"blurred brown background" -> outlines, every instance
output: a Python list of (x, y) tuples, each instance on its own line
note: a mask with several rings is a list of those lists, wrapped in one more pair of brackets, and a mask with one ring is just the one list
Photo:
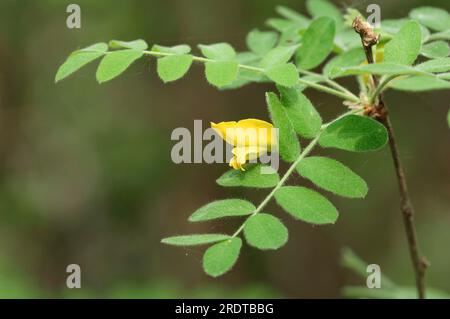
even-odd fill
[[(229, 274), (217, 279), (208, 278), (201, 269), (202, 248), (187, 249), (164, 246), (159, 241), (165, 236), (198, 232), (232, 231), (239, 221), (221, 221), (198, 225), (189, 224), (186, 219), (195, 209), (215, 199), (237, 196), (260, 200), (267, 191), (221, 189), (214, 180), (228, 169), (227, 165), (175, 165), (170, 160), (171, 132), (176, 127), (192, 128), (194, 118), (206, 122), (255, 118), (268, 119), (263, 93), (273, 87), (255, 84), (236, 91), (218, 91), (204, 80), (202, 66), (193, 67), (186, 79), (164, 86), (156, 76), (154, 60), (142, 59), (118, 79), (100, 86), (94, 80), (96, 62), (60, 84), (54, 85), (54, 73), (71, 51), (99, 41), (145, 39), (148, 43), (165, 45), (227, 42), (244, 51), (246, 33), (256, 27), (263, 29), (265, 19), (275, 16), (274, 7), (283, 4), (305, 13), (304, 1), (232, 0), (75, 1), (82, 9), (82, 30), (70, 30), (65, 26), (67, 1), (0, 0), (0, 296), (7, 297), (187, 297), (255, 297), (326, 298), (339, 297), (343, 285), (364, 283), (339, 265), (341, 247), (349, 246), (368, 262), (380, 264), (383, 272), (400, 284), (413, 286), (413, 277), (399, 208), (397, 187), (389, 152), (385, 149), (374, 154), (349, 154), (337, 151), (330, 152), (365, 178), (371, 188), (366, 200), (347, 200), (330, 196), (342, 215), (335, 226), (315, 227), (293, 220), (272, 202), (267, 209), (283, 219), (290, 231), (289, 244), (275, 252), (261, 252), (244, 245), (239, 262)], [(450, 132), (446, 122), (450, 91), (438, 91), (424, 94), (389, 92), (387, 96), (408, 176), (408, 182), (417, 214), (417, 227), (424, 254), (431, 260), (428, 284), (450, 292), (450, 255), (447, 250), (450, 239)], [(382, 19), (405, 17), (413, 6), (434, 5), (450, 10), (449, 1), (390, 1), (377, 1), (382, 6)], [(310, 90), (306, 93), (327, 120), (345, 110), (337, 99)], [(74, 292), (65, 288), (66, 266), (74, 262), (82, 267), (82, 289)], [(341, 8), (352, 6), (362, 11), (373, 1), (333, 1)], [(343, 81), (356, 91), (355, 82)], [(297, 176), (291, 182), (303, 183)]]

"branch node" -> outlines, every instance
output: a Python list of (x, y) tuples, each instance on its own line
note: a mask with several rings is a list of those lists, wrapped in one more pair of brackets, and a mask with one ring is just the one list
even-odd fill
[(365, 105), (363, 109), (364, 110), (363, 114), (365, 115), (381, 122), (387, 118), (389, 114), (388, 109), (383, 105), (385, 104), (379, 104), (375, 105)]

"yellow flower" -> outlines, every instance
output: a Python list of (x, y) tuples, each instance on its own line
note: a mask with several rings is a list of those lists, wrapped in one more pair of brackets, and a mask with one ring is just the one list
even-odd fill
[(245, 170), (243, 166), (247, 161), (255, 160), (260, 156), (266, 153), (276, 146), (277, 142), (276, 135), (272, 124), (258, 119), (245, 119), (238, 122), (234, 121), (228, 122), (215, 123), (211, 122), (211, 127), (219, 134), (221, 138), (234, 147), (232, 151), (233, 157), (230, 161), (230, 166), (235, 169)]

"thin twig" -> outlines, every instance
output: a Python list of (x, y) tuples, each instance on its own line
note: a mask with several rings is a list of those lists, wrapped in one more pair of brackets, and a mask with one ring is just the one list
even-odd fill
[[(390, 120), (387, 105), (385, 104), (382, 89), (378, 89), (378, 79), (373, 75), (374, 82), (377, 86), (374, 91), (379, 93), (377, 102), (373, 107), (373, 111), (369, 114), (385, 126), (388, 132), (390, 149), (393, 160), (399, 188), (401, 209), (409, 247), (410, 254), (415, 272), (417, 290), (419, 299), (424, 299), (426, 296), (426, 287), (425, 276), (428, 263), (426, 259), (421, 255), (419, 247), (416, 229), (414, 222), (414, 210), (410, 198), (407, 186), (405, 174), (401, 161), (393, 127)], [(372, 37), (372, 41), (368, 41), (368, 35), (373, 35), (373, 30), (371, 26), (365, 23), (361, 23), (361, 19), (356, 18), (353, 25), (356, 32), (360, 34), (362, 42), (366, 55), (368, 63), (373, 63), (373, 57), (372, 46), (380, 40), (378, 36)]]
[(380, 78), (382, 79), (378, 82), (380, 82), (374, 91), (372, 95), (369, 100), (369, 103), (372, 104), (376, 102), (376, 98), (380, 96), (383, 92), (386, 87), (389, 83), (390, 82), (398, 77), (398, 75), (391, 75), (389, 76)]
[(419, 299), (424, 299), (426, 296), (426, 285), (425, 276), (428, 265), (428, 261), (420, 253), (418, 239), (416, 229), (414, 222), (414, 210), (410, 199), (403, 167), (400, 158), (398, 147), (396, 142), (395, 135), (389, 116), (387, 116), (379, 120), (387, 129), (389, 136), (389, 143), (394, 164), (400, 192), (400, 201), (407, 238), (411, 257), (415, 272), (417, 290)]
[(348, 95), (353, 96), (356, 98), (357, 98), (352, 92), (343, 86), (336, 82), (332, 80), (326, 76), (322, 74), (317, 73), (306, 70), (298, 69), (299, 73), (302, 74), (321, 78), (324, 82), (328, 84), (332, 87), (339, 90)]

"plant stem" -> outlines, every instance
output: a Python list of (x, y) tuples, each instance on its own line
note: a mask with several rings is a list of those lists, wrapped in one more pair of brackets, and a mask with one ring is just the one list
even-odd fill
[(401, 209), (409, 247), (410, 254), (415, 272), (417, 290), (419, 299), (424, 299), (426, 296), (426, 285), (425, 276), (428, 263), (426, 259), (420, 253), (418, 239), (416, 229), (414, 222), (414, 210), (410, 198), (407, 186), (405, 174), (401, 161), (393, 127), (388, 116), (386, 116), (379, 121), (387, 128), (389, 136), (389, 143), (396, 174), (400, 193), (400, 199)]
[[(350, 91), (344, 92), (331, 88), (327, 86), (316, 83), (302, 79), (299, 79), (299, 83), (304, 84), (315, 89), (329, 94), (334, 95), (344, 100), (351, 101), (356, 103), (360, 101), (360, 99), (352, 93)], [(265, 73), (265, 69), (253, 66), (242, 64), (237, 65), (239, 68), (263, 74)], [(144, 55), (145, 54), (156, 57), (172, 56), (176, 54), (170, 53), (151, 51), (144, 51)], [(193, 60), (201, 63), (214, 62), (215, 60), (210, 59), (202, 57), (193, 56)], [(333, 81), (329, 80), (337, 85), (340, 85)]]
[(370, 105), (371, 104), (375, 103), (376, 99), (383, 91), (389, 82), (398, 77), (398, 75), (390, 75), (390, 76), (382, 78), (380, 82), (376, 88), (369, 101)]
[(293, 163), (286, 172), (275, 187), (273, 189), (260, 204), (257, 208), (246, 220), (240, 227), (233, 235), (232, 237), (236, 237), (244, 229), (246, 221), (250, 218), (260, 213), (262, 209), (266, 206), (273, 197), (278, 190), (282, 187), (293, 172), (299, 163), (311, 152), (318, 142), (320, 134), (314, 139), (310, 143)]
[(299, 78), (299, 83), (301, 83), (320, 91), (339, 97), (344, 100), (353, 102), (358, 103), (360, 102), (360, 99), (354, 95), (349, 95), (345, 93), (336, 90), (323, 85), (322, 85), (309, 81)]
[[(385, 126), (388, 132), (390, 149), (395, 169), (399, 188), (401, 209), (411, 258), (415, 274), (418, 297), (423, 300), (426, 296), (426, 288), (425, 275), (428, 264), (427, 260), (421, 255), (419, 247), (416, 229), (414, 222), (414, 211), (409, 194), (406, 181), (405, 173), (402, 165), (393, 127), (390, 121), (388, 109), (384, 101), (383, 88), (388, 82), (386, 78), (382, 83), (378, 84), (378, 79), (372, 75), (376, 88), (371, 100), (378, 96), (378, 100), (374, 107), (375, 108), (374, 117)], [(373, 58), (372, 45), (365, 43), (364, 38), (366, 32), (374, 32), (369, 25), (368, 27), (359, 30), (355, 28), (356, 32), (360, 34), (364, 50), (369, 63), (373, 63)]]
[(317, 136), (307, 145), (295, 161), (291, 165), (275, 187), (272, 190), (264, 199), (256, 209), (244, 222), (232, 236), (235, 237), (241, 233), (245, 226), (246, 221), (250, 218), (256, 215), (261, 212), (263, 208), (267, 205), (274, 196), (277, 191), (283, 186), (291, 175), (295, 170), (298, 165), (305, 157), (309, 155), (314, 148), (318, 143), (321, 135), (326, 128), (330, 125), (343, 117), (348, 115), (357, 113), (361, 111), (357, 109), (345, 113), (332, 121), (322, 126), (321, 130)]
[(315, 76), (320, 78), (324, 81), (329, 85), (335, 88), (348, 95), (353, 96), (356, 98), (358, 97), (355, 95), (350, 91), (346, 88), (341, 85), (335, 81), (332, 80), (326, 76), (325, 75), (309, 71), (300, 69), (298, 69), (299, 73), (311, 76)]

